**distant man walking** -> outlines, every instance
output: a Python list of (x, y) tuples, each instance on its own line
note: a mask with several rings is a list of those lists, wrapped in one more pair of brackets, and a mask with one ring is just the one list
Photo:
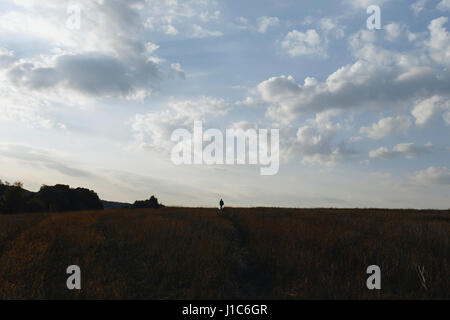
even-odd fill
[(222, 199), (221, 199), (219, 203), (220, 205), (220, 209), (222, 212), (224, 204), (224, 203)]

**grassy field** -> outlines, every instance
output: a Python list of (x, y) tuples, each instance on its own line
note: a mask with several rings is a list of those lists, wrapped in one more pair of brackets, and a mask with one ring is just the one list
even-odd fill
[[(242, 299), (450, 299), (450, 215), (448, 211), (366, 210), (322, 209), (227, 208), (222, 216), (216, 209), (176, 208), (117, 210), (72, 213), (0, 215), (0, 299)], [(369, 291), (366, 286), (366, 267), (374, 264), (380, 266), (382, 274), (382, 290)], [(82, 272), (82, 290), (69, 291), (66, 287), (66, 268), (70, 265), (79, 265)]]

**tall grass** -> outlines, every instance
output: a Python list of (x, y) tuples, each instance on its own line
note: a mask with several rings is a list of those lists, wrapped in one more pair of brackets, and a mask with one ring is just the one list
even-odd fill
[[(412, 211), (364, 210), (336, 210), (322, 209), (312, 210), (262, 209), (236, 210), (230, 214), (244, 234), (255, 272), (252, 280), (259, 287), (260, 297), (288, 299), (292, 298), (317, 299), (382, 299), (405, 298), (410, 299), (433, 298), (450, 298), (450, 244), (450, 215), (446, 212), (431, 211), (427, 212)], [(365, 272), (369, 265), (378, 265), (381, 269), (382, 290), (369, 291), (365, 285), (368, 276)]]
[[(250, 209), (228, 208), (221, 216), (216, 209), (166, 208), (162, 209), (115, 210), (99, 212), (0, 215), (0, 299), (217, 299), (238, 298), (307, 299), (450, 298), (449, 268), (450, 246), (450, 215), (442, 211), (334, 210), (330, 209), (304, 210), (260, 208)], [(373, 264), (380, 265), (382, 273), (382, 291), (369, 291), (366, 287), (366, 268)], [(82, 291), (66, 289), (66, 268), (70, 265), (79, 265), (82, 272)]]
[[(230, 226), (208, 210), (185, 209), (181, 210), (160, 209), (156, 210), (117, 211), (103, 212), (85, 212), (62, 214), (49, 214), (40, 219), (32, 215), (0, 216), (0, 225), (10, 225), (1, 232), (0, 247), (3, 247), (0, 260), (0, 299), (60, 299), (75, 298), (100, 299), (104, 298), (113, 299), (132, 298), (136, 299), (219, 298), (232, 296), (230, 282), (232, 265), (228, 237)], [(82, 273), (82, 291), (67, 291), (65, 269), (72, 264), (80, 266)], [(23, 222), (29, 220), (28, 227)]]

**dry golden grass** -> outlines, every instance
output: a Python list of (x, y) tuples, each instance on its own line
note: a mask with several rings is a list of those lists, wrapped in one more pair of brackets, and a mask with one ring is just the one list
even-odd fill
[[(429, 298), (450, 298), (449, 269), (450, 245), (450, 217), (447, 211), (429, 211), (347, 210), (319, 209), (313, 210), (261, 208), (247, 209), (227, 208), (223, 216), (219, 216), (217, 209), (166, 208), (162, 209), (119, 210), (54, 214), (0, 215), (0, 299), (218, 299), (237, 298), (306, 299)], [(365, 269), (372, 264), (380, 265), (382, 272), (382, 291), (367, 291)], [(82, 273), (82, 291), (69, 291), (66, 287), (66, 267), (74, 264), (80, 266)], [(418, 269), (424, 270), (422, 278)]]
[[(214, 298), (229, 297), (231, 293), (227, 285), (232, 264), (228, 237), (230, 225), (217, 217), (216, 210), (178, 210), (163, 209), (157, 210), (114, 211), (102, 212), (84, 212), (61, 214), (0, 216), (0, 225), (5, 226), (0, 235), (1, 256), (0, 261), (0, 298), (6, 299), (29, 298), (35, 299), (76, 298), (103, 299), (140, 298)], [(66, 290), (66, 267), (73, 264), (80, 266), (82, 273), (82, 289), (79, 293)]]
[[(329, 209), (303, 210), (262, 208), (229, 213), (237, 226), (246, 237), (246, 245), (251, 253), (251, 263), (254, 269), (253, 284), (259, 288), (260, 297), (271, 298), (337, 299), (450, 298), (449, 268), (450, 248), (450, 216), (448, 212), (391, 211), (387, 210), (347, 210)], [(368, 265), (379, 265), (382, 272), (382, 290), (369, 291), (365, 284), (368, 276), (365, 272)], [(420, 278), (418, 267), (425, 269), (425, 282)]]

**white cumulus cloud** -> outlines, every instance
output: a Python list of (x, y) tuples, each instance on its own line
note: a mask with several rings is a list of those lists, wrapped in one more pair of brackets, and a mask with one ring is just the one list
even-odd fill
[(266, 33), (267, 30), (271, 27), (277, 26), (279, 25), (279, 21), (278, 17), (270, 17), (262, 16), (264, 17), (259, 17), (257, 20), (257, 29), (259, 33)]
[(323, 41), (315, 29), (310, 29), (305, 32), (294, 30), (288, 33), (285, 37), (281, 44), (282, 48), (292, 57), (295, 57), (305, 55), (316, 55), (325, 56), (326, 54)]
[(366, 134), (369, 138), (377, 140), (384, 138), (391, 135), (397, 134), (401, 134), (406, 135), (411, 125), (411, 121), (409, 117), (403, 116), (399, 116), (395, 117), (389, 117), (381, 119), (376, 123), (372, 124), (372, 126), (368, 127), (360, 127), (360, 134)]

